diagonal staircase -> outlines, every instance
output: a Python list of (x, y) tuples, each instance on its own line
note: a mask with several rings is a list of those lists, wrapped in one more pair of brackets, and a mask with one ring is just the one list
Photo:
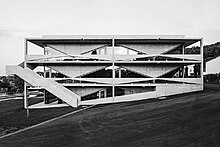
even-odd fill
[(61, 99), (68, 104), (73, 107), (77, 107), (78, 105), (78, 101), (80, 98), (80, 96), (69, 90), (60, 84), (56, 82), (49, 79), (46, 79), (40, 76), (29, 68), (23, 68), (19, 66), (7, 66), (6, 69), (6, 74), (10, 75), (11, 74), (15, 74), (31, 85), (34, 86), (40, 86), (42, 87), (57, 97)]

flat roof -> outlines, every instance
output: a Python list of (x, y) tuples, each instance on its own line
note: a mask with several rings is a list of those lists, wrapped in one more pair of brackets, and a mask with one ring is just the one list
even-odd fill
[(33, 43), (43, 48), (45, 44), (72, 44), (70, 43), (77, 44), (110, 44), (112, 43), (112, 39), (114, 39), (116, 44), (135, 44), (154, 43), (166, 43), (183, 44), (186, 46), (188, 46), (201, 40), (203, 38), (199, 37), (186, 37), (183, 35), (43, 35), (42, 37), (32, 38), (26, 38), (29, 42)]
[(185, 35), (43, 35), (42, 38), (47, 39), (77, 39), (81, 38), (88, 39), (114, 39), (112, 38), (117, 39), (159, 39), (157, 38), (166, 39), (172, 39), (176, 38), (181, 39), (185, 37)]

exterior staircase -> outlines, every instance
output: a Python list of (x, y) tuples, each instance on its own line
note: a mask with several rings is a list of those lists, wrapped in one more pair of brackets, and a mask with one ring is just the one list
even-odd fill
[(42, 77), (30, 69), (28, 68), (23, 68), (19, 66), (7, 66), (6, 69), (6, 74), (10, 75), (11, 74), (15, 74), (21, 78), (26, 82), (33, 86), (40, 86), (48, 91), (65, 102), (69, 105), (73, 107), (77, 107), (78, 105), (78, 100), (80, 100), (80, 96), (71, 91), (60, 84), (52, 80), (48, 79), (46, 79)]

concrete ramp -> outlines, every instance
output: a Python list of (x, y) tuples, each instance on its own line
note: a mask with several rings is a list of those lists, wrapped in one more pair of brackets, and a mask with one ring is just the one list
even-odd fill
[(6, 74), (10, 75), (11, 74), (15, 74), (31, 85), (34, 86), (40, 86), (44, 88), (51, 93), (61, 99), (68, 104), (73, 107), (77, 107), (78, 105), (79, 96), (73, 92), (69, 90), (60, 84), (56, 82), (49, 79), (46, 79), (40, 76), (29, 68), (23, 68), (19, 66), (7, 66), (6, 69)]

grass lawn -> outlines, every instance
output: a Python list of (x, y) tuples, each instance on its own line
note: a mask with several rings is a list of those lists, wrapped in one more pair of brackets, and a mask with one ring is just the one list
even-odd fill
[[(0, 136), (8, 133), (13, 132), (26, 127), (31, 126), (38, 123), (42, 122), (55, 117), (62, 115), (75, 110), (77, 110), (71, 107), (56, 108), (40, 109), (31, 109), (29, 110), (30, 114), (29, 118), (27, 118), (26, 111), (23, 106), (23, 100), (10, 100), (6, 101), (0, 102)], [(42, 101), (42, 98), (30, 98), (29, 103), (29, 104), (33, 104)]]
[[(133, 102), (119, 103), (114, 104), (98, 105), (89, 109), (56, 120), (4, 138), (0, 139), (0, 146), (9, 147), (25, 146), (51, 146), (56, 147), (71, 146), (127, 146), (136, 147), (143, 146), (157, 147), (172, 146), (188, 146), (186, 147), (202, 146), (215, 147), (220, 145), (220, 84), (208, 84), (203, 92), (198, 92), (173, 96), (163, 100), (146, 100)], [(50, 114), (52, 115), (67, 111), (73, 110), (69, 108), (62, 109), (53, 110), (52, 109), (35, 111), (31, 112), (30, 120), (25, 118), (25, 110), (20, 110), (24, 113), (17, 112), (19, 109), (12, 110), (8, 109), (11, 113), (4, 117), (9, 123), (5, 122), (6, 125), (11, 123), (11, 126), (18, 124), (25, 126), (35, 123), (37, 118), (47, 118)], [(13, 116), (16, 118), (16, 113), (21, 114), (24, 120), (8, 118), (7, 117)], [(3, 122), (1, 116), (0, 121)]]

